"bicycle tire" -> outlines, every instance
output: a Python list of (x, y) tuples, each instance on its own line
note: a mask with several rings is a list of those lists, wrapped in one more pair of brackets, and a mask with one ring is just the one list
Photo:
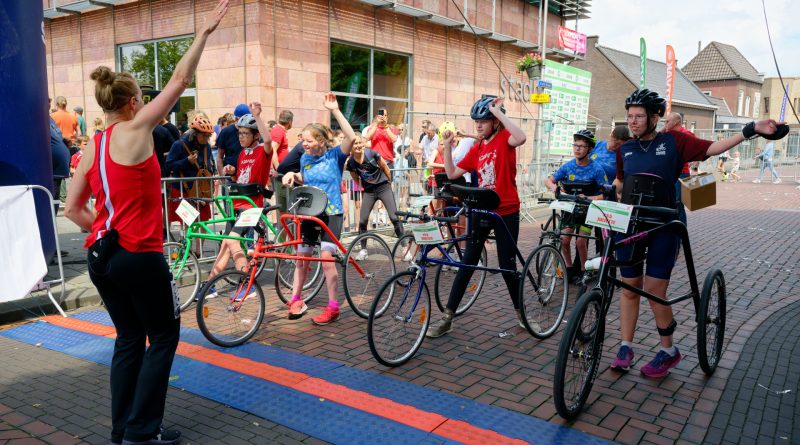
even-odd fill
[[(706, 375), (712, 375), (717, 367), (722, 351), (726, 320), (726, 290), (724, 276), (719, 269), (714, 269), (707, 275), (702, 288), (698, 313), (698, 358), (702, 369)], [(709, 339), (712, 343), (709, 351)], [(716, 288), (718, 292), (712, 292)]]
[(249, 340), (258, 330), (263, 320), (265, 311), (265, 299), (262, 289), (256, 280), (243, 302), (235, 298), (249, 282), (250, 274), (241, 271), (231, 270), (218, 275), (208, 282), (199, 292), (196, 316), (199, 329), (208, 340), (214, 344), (224, 347), (231, 347), (240, 345)]
[(406, 234), (401, 237), (398, 240), (392, 248), (392, 255), (396, 268), (406, 264), (410, 265), (417, 257), (420, 250), (419, 246), (416, 243), (414, 236), (411, 234)]
[(190, 251), (183, 266), (181, 266), (182, 258), (186, 248), (182, 243), (168, 242), (163, 244), (164, 256), (174, 280), (177, 286), (179, 298), (179, 306), (181, 311), (186, 309), (193, 303), (194, 298), (198, 291), (201, 279), (200, 275), (201, 271), (199, 262), (194, 253)]
[[(276, 258), (274, 263), (275, 273), (274, 281), (276, 292), (279, 298), (284, 303), (290, 302), (293, 284), (295, 260), (284, 260)], [(321, 261), (311, 261), (309, 265), (310, 269), (303, 287), (304, 299), (306, 303), (310, 301), (317, 295), (324, 282), (324, 275)], [(295, 246), (287, 246), (280, 249), (274, 249), (278, 252), (296, 255), (296, 250)], [(286, 238), (283, 228), (275, 238), (280, 242)], [(312, 256), (318, 257), (320, 250), (319, 246), (315, 246)], [(289, 228), (293, 227), (293, 223), (289, 223)]]
[[(590, 393), (598, 370), (602, 352), (605, 325), (604, 320), (604, 309), (602, 293), (598, 290), (594, 289), (583, 295), (571, 315), (561, 339), (555, 365), (554, 387), (554, 404), (559, 415), (564, 419), (572, 420), (581, 412)], [(582, 333), (593, 333), (587, 338), (583, 338)]]
[[(385, 283), (372, 303), (367, 324), (367, 334), (370, 350), (377, 361), (385, 366), (396, 367), (405, 363), (413, 357), (423, 343), (430, 321), (430, 294), (425, 282), (418, 277), (416, 271), (404, 271), (396, 274)], [(405, 338), (401, 335), (407, 332), (411, 334)], [(382, 313), (379, 308), (385, 308)]]
[[(434, 295), (437, 306), (441, 312), (444, 312), (446, 301), (442, 304), (443, 298), (448, 300), (452, 289), (452, 285), (460, 268), (455, 266), (446, 266), (439, 263), (436, 267), (434, 283)], [(466, 312), (475, 302), (483, 287), (488, 272), (485, 270), (475, 270), (469, 282), (467, 283), (466, 292), (459, 305), (454, 312), (454, 316), (459, 316)], [(461, 262), (464, 253), (459, 246), (452, 244), (447, 250), (448, 254)], [(488, 261), (488, 257), (485, 245), (482, 249), (479, 264), (487, 268)]]
[[(395, 266), (391, 250), (386, 242), (378, 235), (374, 233), (366, 233), (360, 235), (353, 240), (348, 248), (342, 264), (344, 279), (343, 286), (346, 298), (353, 311), (360, 317), (366, 319), (369, 315), (371, 304), (383, 284), (396, 273)], [(362, 248), (368, 252), (367, 258), (361, 260), (357, 259)], [(350, 263), (351, 259), (362, 269), (363, 275)]]
[(519, 291), (519, 306), (520, 320), (528, 332), (537, 339), (546, 339), (554, 334), (562, 322), (566, 309), (569, 292), (569, 284), (564, 273), (558, 273), (566, 269), (565, 260), (559, 251), (548, 243), (539, 246), (530, 253), (523, 268)]

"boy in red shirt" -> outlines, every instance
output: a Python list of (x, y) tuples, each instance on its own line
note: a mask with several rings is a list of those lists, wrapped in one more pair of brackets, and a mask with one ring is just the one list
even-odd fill
[(83, 135), (77, 137), (76, 141), (79, 151), (72, 155), (70, 162), (70, 178), (74, 175), (75, 171), (83, 156), (84, 151), (87, 145), (89, 140), (88, 136)]

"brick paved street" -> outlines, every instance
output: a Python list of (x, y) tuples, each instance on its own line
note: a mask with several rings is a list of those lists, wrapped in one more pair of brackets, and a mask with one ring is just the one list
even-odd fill
[[(612, 304), (600, 373), (584, 413), (570, 426), (593, 435), (623, 443), (750, 443), (760, 438), (766, 443), (800, 443), (795, 411), (798, 387), (797, 345), (798, 283), (800, 193), (792, 184), (719, 183), (717, 206), (689, 214), (690, 237), (700, 285), (709, 269), (721, 267), (727, 280), (728, 317), (723, 357), (715, 374), (707, 378), (697, 364), (695, 311), (690, 301), (674, 306), (679, 325), (674, 338), (685, 358), (662, 382), (644, 379), (637, 370), (658, 350), (655, 326), (648, 305), (643, 303), (635, 341), (636, 359), (633, 371), (623, 376), (607, 369), (619, 345), (617, 303)], [(255, 341), (331, 360), (561, 424), (552, 402), (552, 376), (560, 332), (548, 340), (538, 342), (518, 327), (501, 277), (490, 276), (476, 305), (456, 320), (454, 331), (443, 339), (427, 340), (415, 358), (401, 368), (389, 369), (376, 363), (367, 345), (364, 321), (346, 309), (340, 321), (325, 327), (313, 327), (308, 316), (290, 322), (267, 285), (267, 318)], [(2, 338), (0, 349), (15, 351), (0, 364), (0, 444), (35, 419), (42, 437), (53, 428), (91, 443), (98, 442), (108, 431), (107, 369), (53, 352), (38, 350)], [(236, 419), (236, 431), (247, 431), (246, 443), (269, 437), (266, 443), (295, 443), (315, 440), (231, 409), (221, 416), (222, 405), (172, 389), (168, 399), (167, 424), (175, 424), (197, 443), (218, 443), (219, 418)], [(534, 225), (523, 225), (519, 248), (527, 254), (537, 242), (539, 230)], [(685, 293), (689, 288), (684, 265), (680, 259), (669, 294)], [(321, 295), (310, 304), (312, 315), (325, 303)], [(193, 326), (193, 312), (187, 312), (183, 324)], [(760, 387), (758, 383), (773, 391), (792, 390), (781, 396)], [(512, 337), (500, 338), (497, 333), (509, 329)], [(60, 402), (43, 407), (48, 397)], [(497, 260), (490, 248), (490, 264)], [(76, 396), (89, 392), (88, 400)]]

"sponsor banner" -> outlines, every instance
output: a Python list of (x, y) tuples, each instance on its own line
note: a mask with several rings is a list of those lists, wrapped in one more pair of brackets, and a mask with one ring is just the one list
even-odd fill
[(580, 54), (586, 54), (586, 35), (565, 27), (559, 25), (558, 32), (558, 40), (559, 48), (571, 51)]
[(667, 102), (665, 115), (671, 113), (671, 105), (673, 98), (674, 88), (675, 68), (676, 62), (674, 49), (671, 45), (667, 45), (666, 48), (666, 99)]

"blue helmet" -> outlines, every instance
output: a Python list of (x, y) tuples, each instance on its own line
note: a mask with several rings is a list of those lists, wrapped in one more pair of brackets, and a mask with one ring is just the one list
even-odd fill
[[(492, 119), (495, 117), (490, 111), (489, 108), (491, 104), (496, 98), (496, 96), (486, 96), (476, 101), (473, 105), (470, 112), (471, 119), (475, 120)], [(500, 109), (505, 115), (505, 108), (501, 105)]]
[(247, 105), (242, 103), (242, 104), (237, 105), (234, 110), (234, 115), (235, 117), (239, 118), (247, 114), (248, 114), (252, 113)]

